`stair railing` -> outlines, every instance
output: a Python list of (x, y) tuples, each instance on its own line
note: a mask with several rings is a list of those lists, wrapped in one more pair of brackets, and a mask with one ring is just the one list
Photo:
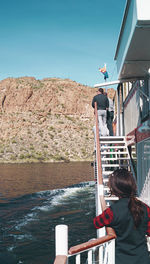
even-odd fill
[[(55, 240), (56, 256), (54, 264), (67, 264), (69, 258), (75, 256), (76, 264), (81, 264), (81, 253), (87, 252), (87, 263), (90, 264), (95, 263), (95, 260), (93, 263), (93, 256), (96, 248), (100, 249), (99, 250), (99, 255), (97, 263), (102, 264), (115, 264), (115, 241), (116, 235), (114, 230), (110, 227), (104, 228), (98, 230), (98, 234), (99, 238), (95, 239), (95, 238), (89, 241), (72, 247), (68, 250), (68, 227), (65, 225), (57, 225), (55, 228)], [(95, 119), (96, 127), (95, 125), (96, 149), (97, 171), (97, 190), (98, 210), (98, 214), (99, 214), (106, 209), (106, 205), (103, 194), (103, 183), (102, 172), (101, 159), (99, 131), (98, 120), (97, 104), (95, 102)]]
[[(94, 110), (95, 116), (95, 120), (96, 128), (95, 126), (96, 132), (95, 130), (96, 146), (96, 152), (97, 170), (97, 198), (98, 202), (97, 209), (97, 213), (98, 215), (107, 208), (106, 203), (104, 197), (104, 193), (103, 188), (104, 190), (103, 183), (102, 167), (101, 160), (101, 152), (100, 143), (99, 128), (98, 115), (97, 104), (95, 101), (95, 106)], [(114, 238), (111, 243), (111, 248), (110, 255), (111, 255), (110, 259), (111, 259), (110, 263), (115, 263), (115, 242), (116, 234), (114, 230), (112, 228), (108, 227), (107, 228), (103, 228), (99, 229), (98, 230), (97, 234), (99, 238), (100, 237), (104, 236), (106, 234), (110, 234), (114, 236)], [(102, 247), (99, 252), (100, 263), (103, 263), (103, 256)], [(107, 252), (107, 247), (106, 250)], [(109, 261), (108, 262), (109, 264)]]

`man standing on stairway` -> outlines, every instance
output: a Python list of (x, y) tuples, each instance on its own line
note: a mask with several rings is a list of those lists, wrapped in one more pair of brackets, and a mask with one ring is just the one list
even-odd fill
[(93, 109), (95, 106), (95, 101), (97, 104), (98, 115), (99, 127), (99, 132), (100, 136), (106, 136), (108, 135), (107, 122), (106, 124), (107, 115), (107, 111), (109, 107), (109, 103), (108, 99), (104, 94), (103, 88), (99, 88), (97, 92), (97, 95), (93, 97), (92, 104)]
[[(109, 101), (109, 107), (107, 113), (107, 125), (109, 132), (109, 136), (113, 136), (113, 126), (112, 125), (114, 117), (114, 103), (112, 99), (108, 97), (107, 97)], [(104, 94), (107, 96), (107, 93)]]

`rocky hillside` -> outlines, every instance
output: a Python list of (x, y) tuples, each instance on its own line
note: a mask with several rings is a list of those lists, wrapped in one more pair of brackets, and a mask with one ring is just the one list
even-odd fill
[[(37, 162), (68, 161), (91, 160), (93, 159), (93, 134), (92, 129), (94, 122), (93, 110), (91, 106), (91, 102), (96, 90), (94, 88), (82, 85), (67, 79), (49, 78), (41, 80), (37, 80), (32, 77), (25, 77), (21, 78), (9, 78), (0, 82), (0, 162)], [(114, 89), (108, 89), (108, 93), (112, 97), (114, 94)]]

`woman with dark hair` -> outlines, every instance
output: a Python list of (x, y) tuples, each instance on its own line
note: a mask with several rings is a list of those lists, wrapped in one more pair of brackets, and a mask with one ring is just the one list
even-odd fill
[(131, 173), (125, 169), (118, 169), (110, 175), (108, 185), (112, 194), (113, 194), (119, 198), (119, 200), (106, 209), (102, 214), (94, 218), (94, 224), (95, 228), (100, 228), (104, 226), (112, 227), (115, 231), (117, 236), (116, 240), (115, 253), (115, 264), (150, 264), (150, 258), (148, 252), (147, 246), (146, 235), (150, 237), (150, 208), (145, 204), (136, 198), (137, 188), (135, 180)]

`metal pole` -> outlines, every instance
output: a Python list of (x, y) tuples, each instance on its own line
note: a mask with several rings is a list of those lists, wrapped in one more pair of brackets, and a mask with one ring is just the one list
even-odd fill
[(92, 264), (92, 250), (89, 250), (88, 253), (88, 264)]
[(124, 136), (125, 135), (124, 126), (124, 98), (123, 89), (123, 85), (121, 82), (121, 136)]
[(120, 136), (120, 83), (117, 88), (117, 136)]
[[(148, 80), (148, 95), (150, 99), (150, 79), (150, 77)], [(149, 101), (149, 116), (150, 114), (150, 100)]]
[(106, 263), (111, 264), (115, 264), (115, 240), (112, 240), (112, 241), (108, 243), (108, 262)]
[[(95, 112), (96, 130), (96, 151), (97, 169), (97, 209), (97, 215), (102, 213), (102, 208), (99, 197), (100, 193), (100, 188), (103, 187), (103, 183), (102, 172), (101, 158), (100, 153), (101, 153), (100, 142), (99, 131), (98, 118), (97, 103), (95, 103)], [(102, 264), (103, 262), (103, 249), (101, 246), (99, 249), (99, 264)], [(100, 237), (104, 236), (105, 234), (105, 229), (104, 227), (102, 228), (97, 230), (97, 236)], [(103, 191), (103, 189), (101, 194), (102, 196)]]
[(80, 264), (81, 263), (80, 260), (81, 262), (81, 257), (79, 253), (77, 256), (76, 254), (76, 264)]
[(55, 242), (56, 256), (60, 255), (64, 256), (68, 256), (68, 226), (66, 225), (57, 225), (55, 228)]

